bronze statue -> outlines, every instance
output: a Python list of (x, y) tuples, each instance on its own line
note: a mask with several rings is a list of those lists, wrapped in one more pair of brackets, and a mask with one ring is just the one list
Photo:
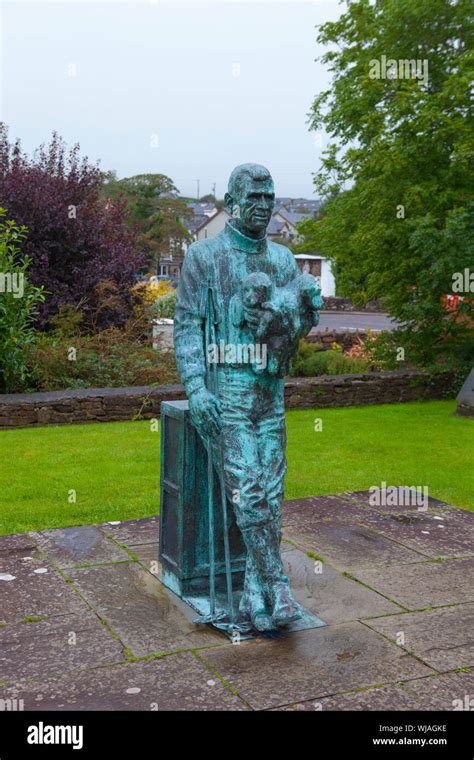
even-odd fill
[(177, 365), (187, 393), (192, 420), (209, 451), (211, 460), (220, 468), (227, 501), (231, 504), (247, 550), (244, 590), (239, 607), (241, 618), (248, 618), (257, 631), (267, 631), (287, 626), (300, 618), (304, 612), (294, 598), (280, 557), (281, 513), (286, 467), (285, 451), (284, 376), (300, 339), (318, 322), (318, 311), (323, 305), (316, 279), (301, 273), (289, 248), (267, 240), (266, 231), (275, 203), (273, 179), (266, 168), (256, 164), (244, 164), (233, 169), (225, 199), (226, 205), (232, 216), (223, 232), (211, 239), (194, 243), (187, 252), (178, 286), (174, 336)]

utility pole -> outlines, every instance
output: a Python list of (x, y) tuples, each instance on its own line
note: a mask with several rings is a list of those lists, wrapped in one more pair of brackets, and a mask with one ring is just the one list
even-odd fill
[(197, 184), (197, 199), (199, 202), (200, 194), (200, 180), (198, 179), (196, 180)]
[(216, 199), (216, 184), (215, 181), (212, 187), (213, 194), (215, 201)]

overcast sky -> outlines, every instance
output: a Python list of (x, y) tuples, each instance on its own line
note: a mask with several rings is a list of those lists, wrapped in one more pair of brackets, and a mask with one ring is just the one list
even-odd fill
[(196, 179), (200, 179), (200, 195), (210, 192), (215, 181), (219, 198), (223, 196), (229, 173), (236, 164), (249, 161), (263, 163), (273, 172), (277, 195), (313, 196), (312, 173), (317, 170), (325, 136), (309, 133), (306, 121), (313, 97), (329, 83), (325, 68), (314, 60), (321, 52), (316, 43), (315, 25), (338, 17), (344, 8), (334, 0), (247, 1), (219, 0), (212, 2), (170, 0), (53, 2), (2, 1), (1, 8), (2, 62), (1, 118), (9, 125), (11, 137), (19, 137), (28, 153), (57, 130), (69, 145), (79, 141), (81, 150), (104, 169), (115, 169), (120, 177), (159, 171), (171, 177), (182, 194), (196, 195)]

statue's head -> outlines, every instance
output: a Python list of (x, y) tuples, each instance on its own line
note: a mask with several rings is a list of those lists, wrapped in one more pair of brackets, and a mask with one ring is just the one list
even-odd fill
[(255, 235), (263, 236), (270, 220), (274, 208), (275, 198), (273, 180), (269, 171), (261, 165), (248, 163), (237, 166), (232, 172), (229, 179), (228, 190), (225, 196), (225, 204), (232, 215), (237, 205), (240, 211), (240, 225), (244, 232), (246, 230)]
[(272, 282), (269, 276), (263, 272), (255, 272), (246, 276), (242, 285), (242, 299), (245, 305), (253, 307), (260, 306), (271, 298), (272, 292)]

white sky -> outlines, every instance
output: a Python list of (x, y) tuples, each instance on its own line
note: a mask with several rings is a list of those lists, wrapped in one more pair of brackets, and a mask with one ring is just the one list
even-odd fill
[(216, 0), (212, 2), (165, 0), (54, 2), (2, 1), (1, 6), (1, 119), (10, 126), (10, 138), (19, 137), (28, 153), (57, 130), (69, 145), (79, 141), (82, 153), (99, 162), (102, 169), (115, 169), (120, 177), (158, 171), (171, 177), (182, 194), (196, 195), (196, 179), (200, 178), (200, 195), (210, 192), (215, 181), (219, 198), (223, 196), (229, 173), (236, 164), (249, 161), (263, 163), (273, 172), (277, 195), (313, 196), (312, 173), (317, 171), (325, 136), (309, 133), (306, 121), (313, 97), (329, 83), (325, 68), (314, 60), (321, 52), (316, 43), (316, 24), (336, 19), (344, 9), (334, 0), (260, 0)]

